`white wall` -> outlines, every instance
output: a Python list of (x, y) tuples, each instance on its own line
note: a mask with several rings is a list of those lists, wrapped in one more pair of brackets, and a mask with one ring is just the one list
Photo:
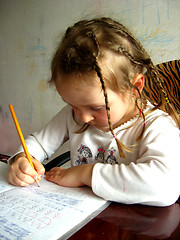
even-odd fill
[(49, 67), (52, 54), (59, 41), (61, 34), (68, 26), (81, 19), (97, 15), (113, 17), (126, 25), (138, 38), (151, 55), (155, 63), (176, 59), (180, 57), (180, 30), (179, 26), (180, 18), (180, 0), (76, 0), (0, 0), (0, 153), (12, 154), (16, 148), (20, 143), (16, 131), (8, 106), (9, 104), (13, 104), (18, 119), (25, 137), (30, 133), (40, 128), (60, 109), (65, 105), (54, 90), (47, 87), (47, 80), (50, 75)]

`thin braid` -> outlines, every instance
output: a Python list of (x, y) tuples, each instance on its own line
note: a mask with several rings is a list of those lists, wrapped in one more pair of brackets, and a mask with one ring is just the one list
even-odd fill
[[(127, 57), (133, 64), (144, 67), (145, 66), (151, 70), (155, 77), (151, 78), (155, 81), (154, 82), (158, 87), (161, 91), (165, 100), (166, 100), (165, 103), (170, 105), (167, 93), (164, 88), (160, 77), (151, 60), (150, 57), (144, 59), (142, 58), (138, 60), (133, 57), (125, 47), (122, 46), (124, 45), (119, 44), (118, 50), (114, 49), (114, 50)], [(131, 43), (135, 45), (137, 48), (148, 56), (147, 52), (145, 50), (139, 41), (135, 40), (132, 34), (128, 32), (128, 30), (122, 25), (118, 23), (117, 24), (117, 25), (122, 27), (117, 27), (113, 24), (115, 23), (111, 24), (108, 22), (108, 19), (104, 19), (107, 21), (103, 21), (104, 24), (110, 28), (114, 30), (114, 32), (119, 34), (127, 39), (131, 41)], [(140, 109), (136, 99), (136, 105), (139, 111), (142, 111), (142, 116), (144, 120), (143, 128), (141, 134), (139, 135), (137, 140), (140, 139), (145, 129), (145, 115), (143, 111), (143, 109)], [(158, 105), (156, 108), (162, 105), (162, 100)], [(141, 95), (138, 89), (135, 89), (138, 91), (141, 100)]]
[[(155, 84), (158, 86), (162, 93), (161, 95), (164, 100), (163, 102), (162, 101), (162, 99), (158, 104), (162, 105), (162, 103), (166, 102), (167, 103), (168, 103), (168, 102), (169, 101), (167, 92), (166, 92), (164, 87), (163, 85), (163, 81), (159, 73), (155, 67), (154, 66), (152, 62), (149, 65), (149, 67), (151, 71), (151, 75), (153, 75), (155, 76), (151, 78), (153, 79)], [(167, 100), (168, 101), (166, 101), (165, 100)]]
[(160, 75), (157, 70), (156, 70), (154, 66), (153, 65), (152, 69), (154, 73), (156, 76), (157, 82), (161, 90), (164, 95), (165, 98), (168, 97), (167, 93), (164, 88), (162, 79), (161, 79)]
[(135, 64), (139, 65), (143, 65), (143, 64), (134, 59), (132, 55), (121, 45), (118, 47), (118, 52), (126, 56), (129, 60)]
[(100, 80), (102, 87), (105, 99), (106, 107), (107, 114), (108, 120), (109, 125), (111, 133), (114, 135), (114, 132), (113, 131), (111, 122), (110, 117), (110, 109), (109, 104), (108, 97), (106, 89), (106, 86), (102, 76), (100, 68), (97, 63), (97, 61), (95, 61), (94, 64), (94, 69), (96, 72)]
[(103, 79), (102, 73), (97, 61), (100, 51), (99, 45), (95, 35), (93, 32), (92, 35), (91, 35), (93, 39), (97, 49), (97, 55), (95, 56), (93, 65), (94, 69), (96, 72), (98, 77), (99, 77), (102, 87), (105, 99), (106, 108), (107, 116), (108, 120), (109, 128), (112, 134), (116, 141), (118, 148), (119, 154), (121, 158), (125, 158), (125, 155), (123, 151), (123, 148), (127, 150), (125, 151), (130, 151), (116, 136), (113, 130), (112, 123), (111, 124), (110, 110), (108, 98), (108, 94), (107, 94), (105, 81)]
[[(117, 23), (119, 27), (120, 25), (121, 27), (121, 29), (117, 27), (106, 22), (105, 23), (108, 27), (112, 29), (117, 33), (129, 40), (140, 50), (147, 54), (147, 53), (139, 41), (135, 40), (132, 34), (121, 24)], [(151, 63), (151, 62), (150, 58), (144, 59), (140, 61), (136, 60), (123, 46), (124, 45), (119, 44), (118, 51), (120, 53), (127, 57), (132, 63), (140, 66), (144, 66), (144, 64), (146, 64)], [(143, 122), (143, 126), (142, 130), (140, 134), (137, 138), (136, 141), (140, 140), (145, 129), (145, 115), (142, 108), (139, 107), (137, 99), (136, 100), (136, 105), (139, 111), (142, 115), (144, 121)], [(134, 86), (131, 86), (136, 88), (141, 100), (141, 94), (138, 88)], [(140, 115), (139, 117), (141, 117)]]
[[(154, 106), (154, 110), (158, 108), (159, 108), (168, 113), (173, 119), (176, 123), (179, 128), (180, 128), (180, 125), (179, 116), (174, 107), (172, 106), (171, 101), (172, 97), (168, 95), (168, 93), (165, 89), (164, 85), (164, 81), (161, 76), (159, 72), (155, 67), (151, 60), (150, 59), (150, 63), (145, 67), (149, 68), (149, 73), (150, 78), (156, 86), (158, 88), (157, 91), (157, 93), (159, 89), (160, 94), (159, 101), (158, 103), (154, 103), (155, 107)], [(145, 90), (148, 91), (148, 89)]]
[[(102, 18), (101, 17), (100, 22), (109, 28), (114, 30), (115, 33), (119, 34), (124, 37), (131, 41), (134, 45), (135, 44), (138, 50), (140, 45), (142, 49), (143, 48), (141, 44), (140, 43), (139, 41), (137, 45), (137, 42), (135, 40), (133, 35), (129, 32), (127, 28), (120, 23), (115, 21), (111, 22), (111, 19), (107, 18)], [(113, 25), (115, 24), (118, 26)], [(139, 43), (139, 46), (138, 45)]]
[[(72, 27), (68, 28), (56, 53), (51, 64), (51, 69), (52, 75), (50, 83), (55, 83), (59, 71), (60, 71), (70, 74), (74, 72), (88, 73), (95, 70), (100, 80), (105, 100), (109, 128), (113, 136), (116, 140), (120, 156), (125, 156), (123, 150), (131, 151), (118, 140), (114, 133), (111, 121), (110, 110), (108, 99), (106, 84), (104, 80), (103, 75), (98, 64), (99, 55), (101, 54), (100, 46), (103, 54), (104, 48), (123, 56), (129, 60), (121, 70), (124, 75), (122, 79), (122, 87), (121, 90), (118, 84), (118, 90), (123, 92), (130, 87), (136, 87), (131, 84), (132, 72), (129, 70), (134, 70), (134, 75), (142, 72), (143, 68), (146, 68), (150, 78), (150, 84), (160, 92), (160, 97), (156, 106), (151, 110), (153, 111), (161, 106), (174, 118), (175, 114), (169, 100), (171, 100), (171, 96), (168, 97), (168, 94), (159, 74), (157, 70), (154, 66), (148, 54), (139, 41), (121, 24), (109, 18), (96, 18), (98, 19), (87, 20), (83, 20), (76, 23)], [(139, 111), (139, 117), (143, 117), (144, 121), (142, 132), (138, 138), (141, 138), (145, 128), (145, 115), (143, 111), (145, 105), (143, 101), (146, 97), (147, 100), (146, 92), (153, 98), (153, 94), (148, 92), (150, 88), (147, 84), (147, 91), (145, 83), (144, 90), (136, 100), (136, 106)], [(88, 128), (90, 124), (86, 124), (76, 133), (80, 133)], [(180, 124), (179, 120), (177, 118), (178, 127)]]
[[(144, 132), (145, 128), (146, 121), (144, 112), (143, 111), (143, 106), (139, 107), (138, 103), (138, 99), (137, 97), (135, 102), (137, 109), (138, 107), (139, 113), (139, 118), (140, 118), (142, 114), (143, 120), (143, 126), (142, 130), (140, 134), (136, 139), (138, 142), (140, 140)], [(139, 99), (141, 99), (141, 94), (139, 90), (136, 86), (132, 85), (133, 88), (135, 88), (139, 95)], [(142, 105), (144, 104), (142, 103), (141, 103)], [(145, 103), (144, 105), (146, 105)]]
[(109, 105), (107, 92), (106, 90), (106, 86), (102, 76), (101, 71), (97, 63), (97, 61), (95, 61), (94, 64), (94, 69), (96, 72), (100, 80), (104, 94), (106, 106), (107, 117), (108, 119), (109, 128), (112, 134), (116, 141), (118, 148), (120, 157), (123, 158), (125, 158), (125, 155), (123, 151), (123, 147), (126, 151), (130, 151), (129, 148), (128, 148), (118, 139), (113, 130), (113, 129), (110, 117), (110, 109)]
[[(146, 51), (141, 43), (136, 39), (134, 37), (132, 33), (128, 31), (128, 29), (122, 24), (118, 22), (114, 21), (112, 23), (112, 20), (108, 18), (101, 18), (102, 23), (104, 24), (111, 29), (115, 30), (114, 31), (114, 33), (116, 33), (121, 36), (124, 37), (134, 45), (135, 45), (137, 49), (138, 49), (147, 55), (149, 57), (148, 61), (149, 59), (151, 62), (149, 55)], [(146, 62), (142, 61), (144, 62), (135, 61), (137, 60), (133, 58), (132, 55), (129, 54), (121, 44), (122, 53), (126, 53), (124, 55), (131, 59), (132, 62), (138, 65), (142, 65)], [(117, 25), (114, 25), (115, 24)]]
[(142, 66), (147, 65), (148, 65), (150, 61), (149, 62), (149, 57), (148, 59), (138, 60), (135, 59), (121, 44), (120, 46), (119, 46), (117, 51), (127, 57), (132, 63), (136, 65), (144, 67)]
[(101, 70), (97, 62), (98, 57), (100, 52), (100, 50), (98, 42), (94, 33), (92, 33), (92, 37), (96, 46), (97, 50), (97, 55), (93, 57), (95, 57), (93, 65), (94, 69), (96, 72), (100, 80), (102, 87), (105, 99), (106, 107), (108, 122), (111, 133), (114, 135), (114, 132), (112, 128), (112, 124), (110, 118), (110, 109), (109, 104), (108, 97), (106, 89), (106, 85), (103, 79), (102, 75)]

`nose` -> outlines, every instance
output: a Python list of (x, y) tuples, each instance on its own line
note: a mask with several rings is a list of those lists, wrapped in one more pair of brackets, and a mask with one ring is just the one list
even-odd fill
[(87, 123), (93, 120), (94, 119), (92, 115), (87, 113), (82, 113), (80, 117), (81, 121), (85, 123)]
[(80, 111), (76, 112), (77, 116), (81, 119), (82, 122), (87, 123), (93, 120), (94, 118), (90, 112), (83, 110), (78, 110)]

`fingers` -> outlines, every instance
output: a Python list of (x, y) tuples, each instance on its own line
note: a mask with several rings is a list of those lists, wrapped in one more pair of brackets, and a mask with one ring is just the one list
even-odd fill
[(38, 160), (34, 159), (33, 160), (34, 167), (38, 176), (37, 177), (38, 180), (40, 180), (44, 174), (45, 172), (45, 168), (44, 167)]
[(56, 167), (50, 170), (50, 171), (46, 173), (46, 178), (47, 180), (63, 186), (64, 186), (63, 181), (63, 177), (65, 176), (66, 170), (66, 169), (60, 167)]
[(56, 167), (52, 169), (47, 173), (46, 174), (46, 178), (47, 180), (55, 183), (61, 186), (68, 187), (78, 187), (84, 185), (80, 180), (80, 172), (78, 171), (78, 167), (73, 167), (66, 169), (58, 167)]
[[(16, 186), (26, 186), (33, 183), (35, 181), (34, 179), (35, 175), (34, 171), (32, 174), (31, 169), (32, 168), (29, 163), (26, 159), (23, 159), (23, 162), (19, 161), (16, 163), (14, 162), (10, 167), (8, 176), (9, 180), (10, 183)], [(20, 160), (22, 160), (21, 158)]]
[(77, 187), (85, 185), (90, 186), (91, 186), (92, 174), (92, 170), (94, 166), (94, 164), (85, 164), (87, 165), (82, 165), (76, 166), (66, 169), (58, 167), (52, 169), (47, 173), (46, 174), (46, 179), (55, 183), (62, 186), (67, 187)]
[[(14, 161), (10, 167), (8, 177), (10, 183), (16, 186), (26, 186), (30, 184), (34, 183), (35, 179), (39, 179), (39, 181), (44, 173), (44, 168), (40, 162), (38, 160), (32, 159), (33, 163), (36, 162), (34, 165), (35, 165), (35, 169), (33, 169), (28, 160), (22, 155), (20, 157), (16, 157), (15, 161)], [(38, 162), (40, 163), (37, 163)]]
[(49, 172), (46, 173), (46, 178), (51, 181), (54, 179), (58, 177), (60, 178), (63, 173), (63, 171), (64, 169), (60, 167), (54, 167), (56, 168), (52, 168)]
[(30, 184), (34, 183), (35, 180), (31, 177), (27, 175), (23, 174), (19, 172), (20, 173), (15, 174), (17, 173), (13, 174), (9, 173), (9, 181), (12, 185), (19, 186), (28, 186)]

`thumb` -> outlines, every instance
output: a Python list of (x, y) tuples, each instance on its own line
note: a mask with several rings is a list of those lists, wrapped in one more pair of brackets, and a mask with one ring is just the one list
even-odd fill
[(37, 177), (41, 179), (45, 172), (45, 168), (44, 167), (41, 163), (41, 162), (35, 159), (33, 159), (33, 161), (34, 167), (36, 171), (38, 176)]

